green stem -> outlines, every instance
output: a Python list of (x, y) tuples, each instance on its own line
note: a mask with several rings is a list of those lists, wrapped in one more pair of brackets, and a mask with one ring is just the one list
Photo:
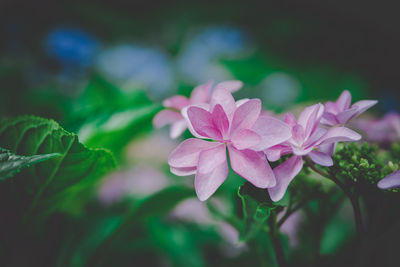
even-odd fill
[(280, 240), (278, 235), (278, 231), (276, 217), (276, 213), (272, 212), (270, 217), (268, 221), (269, 222), (270, 230), (270, 234), (273, 246), (278, 264), (279, 267), (286, 267), (287, 265), (286, 261)]
[(317, 168), (313, 162), (307, 157), (304, 157), (306, 162), (311, 169), (322, 176), (329, 179), (334, 182), (337, 186), (339, 186), (349, 199), (352, 205), (353, 210), (356, 229), (358, 237), (361, 237), (364, 232), (364, 229), (362, 220), (361, 211), (358, 199), (358, 194), (353, 194), (349, 188), (343, 183), (338, 179), (336, 177), (332, 176), (325, 172)]

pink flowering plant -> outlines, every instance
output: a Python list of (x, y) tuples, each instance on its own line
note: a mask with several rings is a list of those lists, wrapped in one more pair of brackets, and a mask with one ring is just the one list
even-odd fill
[[(270, 235), (277, 262), (281, 267), (286, 265), (287, 257), (284, 253), (279, 235), (279, 228), (292, 213), (309, 209), (309, 204), (313, 199), (321, 197), (320, 192), (326, 191), (324, 197), (328, 199), (339, 191), (350, 200), (354, 216), (354, 224), (357, 231), (357, 240), (363, 240), (374, 220), (362, 213), (361, 202), (365, 205), (364, 211), (368, 212), (368, 206), (387, 191), (396, 191), (400, 184), (400, 177), (397, 163), (393, 162), (400, 157), (400, 147), (393, 147), (390, 158), (378, 146), (364, 142), (361, 146), (363, 131), (354, 127), (360, 121), (357, 117), (378, 103), (374, 100), (362, 100), (352, 104), (350, 91), (344, 91), (335, 102), (318, 103), (305, 107), (296, 118), (292, 113), (287, 113), (280, 119), (271, 112), (263, 109), (261, 99), (245, 99), (235, 100), (232, 94), (243, 85), (238, 80), (220, 83), (213, 87), (211, 82), (196, 87), (189, 98), (177, 96), (166, 99), (163, 104), (166, 109), (159, 112), (152, 121), (157, 128), (171, 123), (171, 138), (177, 138), (187, 128), (193, 137), (182, 141), (169, 155), (168, 162), (171, 172), (178, 176), (194, 176), (194, 188), (199, 201), (205, 201), (218, 193), (219, 189), (229, 176), (236, 175), (242, 178), (244, 183), (237, 191), (237, 196), (241, 201), (242, 211), (238, 216), (243, 218), (242, 223), (232, 223), (240, 232), (239, 240), (250, 241), (265, 226)], [(327, 191), (322, 187), (329, 185)]]

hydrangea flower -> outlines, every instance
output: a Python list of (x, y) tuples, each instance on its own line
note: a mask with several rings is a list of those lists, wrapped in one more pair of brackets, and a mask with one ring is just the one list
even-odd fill
[(279, 201), (284, 195), (289, 184), (296, 175), (300, 172), (303, 167), (303, 157), (308, 156), (314, 162), (323, 166), (333, 166), (331, 155), (318, 150), (322, 145), (327, 145), (341, 141), (357, 141), (362, 138), (359, 134), (345, 127), (334, 127), (327, 129), (319, 127), (321, 119), (324, 113), (324, 106), (321, 104), (316, 104), (306, 108), (300, 115), (297, 122), (295, 118), (290, 112), (285, 117), (285, 121), (291, 128), (292, 136), (286, 141), (264, 151), (269, 161), (277, 161), (282, 155), (293, 154), (289, 159), (275, 168), (274, 172), (277, 183), (274, 187), (268, 189), (270, 196), (273, 201)]
[(388, 175), (384, 178), (378, 182), (377, 186), (381, 189), (390, 189), (400, 187), (400, 170), (398, 170)]
[(385, 114), (384, 118), (376, 119), (359, 119), (354, 123), (357, 128), (365, 132), (365, 136), (368, 141), (382, 143), (387, 143), (394, 142), (400, 140), (400, 114), (395, 112)]
[(362, 100), (355, 103), (351, 106), (351, 96), (350, 91), (344, 90), (336, 102), (327, 101), (325, 105), (325, 111), (321, 120), (321, 123), (331, 126), (336, 126), (345, 124), (353, 118), (359, 115), (371, 107), (375, 105), (378, 101), (374, 100)]
[[(182, 176), (195, 174), (195, 188), (198, 198), (203, 201), (209, 198), (225, 180), (228, 174), (228, 167), (226, 150), (228, 150), (232, 169), (241, 176), (257, 187), (266, 188), (274, 186), (276, 182), (274, 174), (268, 163), (264, 158), (262, 153), (257, 152), (278, 144), (290, 137), (290, 127), (275, 118), (264, 116), (260, 117), (261, 109), (261, 101), (257, 99), (246, 99), (235, 102), (234, 98), (228, 90), (221, 88), (214, 90), (209, 105), (195, 106), (186, 107), (182, 112), (188, 124), (189, 129), (196, 138), (187, 139), (183, 142), (170, 154), (168, 162), (174, 174)], [(206, 141), (201, 139), (210, 139), (214, 141)]]
[[(198, 86), (192, 91), (190, 98), (181, 95), (177, 95), (166, 99), (163, 101), (163, 105), (166, 109), (161, 111), (153, 118), (153, 124), (157, 129), (166, 125), (171, 125), (170, 133), (170, 137), (174, 139), (180, 136), (187, 128), (187, 124), (184, 118), (181, 113), (182, 109), (190, 105), (204, 104), (208, 103), (213, 84), (213, 82), (209, 82)], [(217, 89), (223, 88), (231, 92), (234, 92), (238, 90), (244, 85), (241, 81), (232, 80), (219, 83), (215, 86), (214, 90), (219, 90)]]

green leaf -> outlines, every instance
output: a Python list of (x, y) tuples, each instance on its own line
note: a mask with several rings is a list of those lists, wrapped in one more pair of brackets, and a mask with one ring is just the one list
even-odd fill
[(266, 222), (270, 215), (272, 210), (277, 207), (270, 199), (265, 189), (256, 188), (250, 184), (246, 182), (243, 186), (239, 187), (237, 194), (241, 201), (242, 207), (243, 223), (239, 238), (242, 241), (248, 241), (256, 237), (256, 236), (261, 229), (268, 230)]
[(23, 169), (30, 166), (41, 162), (55, 157), (61, 155), (57, 153), (45, 154), (41, 155), (25, 156), (16, 155), (7, 150), (0, 147), (0, 181), (12, 177)]
[(57, 152), (60, 156), (49, 159), (24, 170), (19, 173), (13, 183), (2, 184), (0, 192), (4, 198), (8, 197), (7, 202), (14, 200), (21, 205), (21, 211), (33, 212), (40, 207), (41, 211), (59, 209), (67, 211), (80, 206), (79, 202), (88, 197), (87, 191), (93, 188), (100, 178), (115, 167), (115, 160), (109, 151), (102, 149), (88, 149), (79, 142), (77, 136), (62, 129), (55, 121), (32, 116), (24, 116), (14, 119), (1, 121), (0, 132), (0, 146), (7, 148), (13, 153), (25, 155), (50, 154)]

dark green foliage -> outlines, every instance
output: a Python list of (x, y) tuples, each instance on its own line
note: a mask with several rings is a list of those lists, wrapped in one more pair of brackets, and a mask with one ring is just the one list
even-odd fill
[(270, 199), (268, 194), (266, 190), (257, 188), (246, 182), (243, 186), (239, 187), (238, 193), (237, 194), (241, 201), (242, 213), (243, 221), (242, 225), (242, 229), (240, 233), (240, 240), (246, 242), (254, 239), (258, 232), (267, 229), (266, 222), (270, 215), (272, 210), (279, 207), (273, 203)]
[(0, 147), (0, 181), (12, 177), (22, 169), (41, 162), (60, 155), (57, 153), (48, 154), (40, 155), (36, 155), (25, 157), (27, 156), (22, 156), (11, 153), (7, 150)]

